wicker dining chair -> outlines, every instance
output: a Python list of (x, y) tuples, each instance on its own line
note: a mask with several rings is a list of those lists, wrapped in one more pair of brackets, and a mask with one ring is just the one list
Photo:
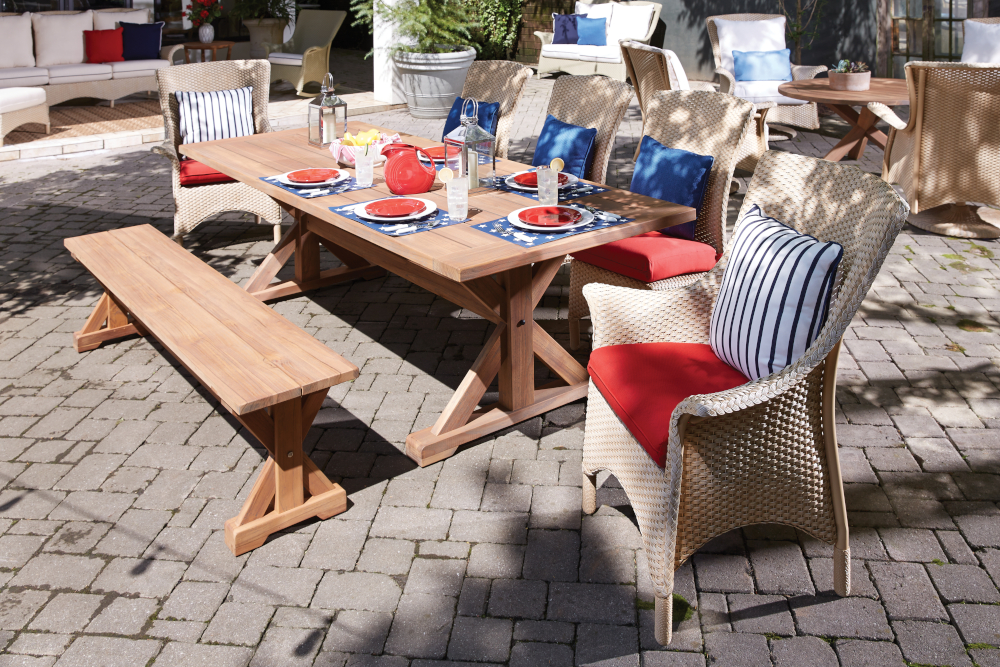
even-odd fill
[(554, 84), (547, 113), (564, 122), (586, 128), (597, 128), (594, 150), (594, 156), (586, 178), (592, 182), (605, 184), (607, 168), (618, 129), (633, 95), (633, 88), (626, 83), (598, 75), (561, 76)]
[(294, 85), (298, 96), (312, 97), (316, 94), (303, 92), (305, 85), (311, 82), (321, 83), (326, 73), (330, 72), (330, 53), (332, 42), (339, 31), (347, 15), (346, 11), (303, 9), (297, 15), (293, 34), (289, 40), (282, 44), (264, 43), (265, 57), (271, 64), (269, 82), (284, 80)]
[[(1000, 238), (1000, 228), (984, 220), (974, 207), (966, 203), (1000, 204), (1000, 83), (1000, 64), (910, 62), (904, 66), (910, 101), (909, 122), (903, 121), (885, 105), (874, 103), (867, 105), (871, 111), (889, 124), (891, 129), (884, 154), (883, 178), (902, 187), (911, 208), (910, 224), (933, 233), (965, 238)], [(991, 220), (1000, 225), (1000, 211), (981, 209)]]
[[(840, 243), (844, 250), (824, 327), (804, 355), (783, 370), (727, 391), (688, 397), (679, 403), (670, 418), (665, 468), (659, 467), (620, 421), (594, 383), (590, 384), (583, 455), (583, 512), (596, 511), (596, 472), (606, 469), (616, 476), (630, 501), (639, 526), (655, 592), (655, 637), (660, 644), (670, 643), (672, 632), (671, 603), (675, 570), (708, 541), (731, 530), (756, 523), (782, 523), (834, 545), (834, 590), (841, 595), (850, 594), (850, 555), (847, 520), (835, 431), (836, 368), (841, 339), (869, 289), (906, 218), (908, 206), (885, 181), (858, 168), (793, 154), (769, 151), (761, 160), (749, 186), (740, 216), (757, 203), (772, 217), (822, 240)], [(711, 315), (732, 245), (716, 267), (695, 284), (664, 292), (645, 292), (609, 285), (590, 285), (584, 289), (594, 321), (594, 347), (659, 342), (708, 343)]]
[(281, 238), (281, 209), (276, 201), (253, 187), (239, 182), (231, 182), (190, 186), (182, 186), (180, 182), (181, 157), (177, 150), (181, 142), (179, 109), (174, 91), (207, 92), (252, 86), (253, 114), (256, 134), (272, 131), (268, 122), (269, 63), (265, 60), (235, 60), (181, 65), (160, 69), (156, 74), (166, 136), (164, 143), (151, 150), (170, 159), (175, 210), (173, 240), (183, 245), (183, 237), (203, 221), (217, 214), (230, 211), (244, 211), (254, 214), (258, 223), (263, 221), (274, 226), (274, 238), (276, 244)]
[(475, 61), (469, 68), (461, 96), (464, 100), (470, 98), (491, 103), (498, 102), (500, 106), (496, 137), (496, 157), (507, 159), (511, 129), (516, 111), (523, 94), (525, 84), (532, 74), (531, 68), (516, 62), (506, 61)]
[[(716, 20), (721, 19), (732, 21), (760, 21), (784, 17), (783, 15), (763, 14), (728, 14), (708, 17), (706, 23), (716, 67), (715, 73), (719, 75), (720, 91), (734, 93), (737, 87), (734, 73), (722, 66), (722, 53), (719, 42)], [(809, 129), (819, 129), (818, 107), (814, 102), (802, 104), (778, 104), (768, 114), (768, 122), (774, 124), (787, 125)], [(811, 79), (827, 70), (827, 66), (802, 66), (793, 64), (791, 67), (793, 80)]]
[[(756, 107), (746, 100), (727, 94), (704, 91), (656, 91), (648, 98), (645, 133), (665, 146), (689, 151), (702, 155), (713, 155), (714, 160), (697, 220), (694, 239), (712, 246), (720, 256), (725, 247), (725, 229), (730, 193), (729, 186), (740, 150), (751, 131)], [(591, 283), (609, 284), (645, 290), (662, 291), (693, 283), (702, 277), (704, 273), (686, 274), (648, 283), (573, 258), (571, 265), (569, 308), (570, 347), (578, 350), (580, 343), (580, 320), (591, 313), (582, 292), (584, 286)]]
[[(715, 90), (709, 82), (689, 81), (680, 60), (673, 51), (652, 47), (637, 41), (622, 41), (621, 48), (628, 75), (634, 87), (645, 127), (646, 112), (646, 102), (654, 92), (662, 90)], [(755, 103), (756, 110), (754, 132), (749, 134), (741, 146), (736, 164), (737, 168), (753, 171), (759, 159), (768, 149), (768, 131), (766, 121), (768, 110), (777, 106), (772, 102)], [(638, 145), (633, 160), (638, 159), (639, 149)]]

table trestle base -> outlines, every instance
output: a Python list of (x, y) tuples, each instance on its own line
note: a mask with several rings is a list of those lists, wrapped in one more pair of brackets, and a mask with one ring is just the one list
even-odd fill
[(82, 329), (73, 335), (73, 347), (78, 352), (90, 351), (99, 347), (102, 343), (132, 335), (145, 336), (145, 330), (138, 323), (130, 322), (126, 311), (106, 291), (101, 297)]

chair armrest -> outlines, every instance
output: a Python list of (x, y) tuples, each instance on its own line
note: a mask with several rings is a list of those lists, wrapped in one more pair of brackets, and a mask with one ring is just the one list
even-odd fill
[(303, 62), (311, 57), (315, 57), (317, 55), (322, 55), (326, 50), (327, 46), (315, 46), (307, 48), (303, 54)]
[(754, 103), (757, 111), (761, 111), (763, 110), (775, 108), (777, 105), (777, 103), (770, 101), (766, 101), (764, 102), (760, 102)]
[(828, 70), (827, 66), (807, 66), (791, 65), (793, 80), (802, 80), (815, 78), (819, 74)]
[(700, 90), (713, 92), (717, 92), (717, 88), (716, 84), (707, 81), (689, 80), (689, 86), (691, 90)]
[(170, 160), (174, 168), (179, 168), (180, 158), (174, 146), (167, 142), (164, 142), (163, 144), (151, 147), (151, 152), (164, 156)]
[(893, 128), (897, 130), (905, 130), (908, 124), (898, 117), (889, 107), (884, 104), (876, 102), (867, 104), (867, 108), (875, 115), (888, 124)]
[(183, 49), (183, 44), (175, 44), (162, 47), (160, 51), (160, 59), (167, 60), (173, 64), (173, 56), (179, 51)]
[(735, 78), (733, 73), (723, 68), (717, 68), (714, 72), (720, 76), (720, 92), (732, 94), (735, 89)]
[(260, 44), (265, 49), (265, 53), (262, 59), (267, 59), (267, 56), (271, 54), (271, 53), (282, 52), (284, 47), (291, 44), (287, 42), (282, 44), (264, 42)]
[(554, 33), (550, 32), (535, 31), (534, 35), (540, 39), (543, 46), (544, 45), (551, 44), (554, 37)]

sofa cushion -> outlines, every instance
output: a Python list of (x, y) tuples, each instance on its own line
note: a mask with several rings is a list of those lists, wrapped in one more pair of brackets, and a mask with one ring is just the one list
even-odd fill
[(601, 18), (577, 17), (577, 21), (578, 45), (607, 46), (607, 19)]
[(107, 63), (123, 61), (122, 28), (117, 29), (84, 31), (86, 57), (88, 63)]
[(575, 44), (560, 45), (550, 44), (545, 44), (541, 50), (541, 55), (548, 58), (568, 60), (580, 60), (580, 49), (582, 48)]
[(150, 24), (143, 24), (123, 22), (119, 23), (123, 29), (123, 55), (125, 60), (147, 60), (158, 59), (162, 45), (162, 30), (165, 25), (163, 21)]
[(755, 21), (735, 21), (723, 19), (715, 19), (721, 55), (721, 67), (734, 73), (733, 50), (750, 51), (772, 51), (785, 49), (785, 17), (778, 18)]
[(715, 266), (717, 253), (713, 247), (705, 243), (668, 236), (659, 231), (653, 231), (581, 251), (573, 254), (574, 259), (647, 283), (655, 282), (682, 275), (709, 271)]
[(153, 60), (138, 60), (118, 62), (111, 63), (113, 79), (123, 79), (136, 78), (155, 75), (156, 70), (170, 66), (170, 61), (161, 59)]
[(575, 7), (575, 13), (584, 15), (590, 18), (605, 18), (608, 24), (610, 24), (617, 6), (616, 2), (609, 2), (590, 4), (577, 1)]
[(552, 44), (576, 44), (578, 40), (578, 36), (576, 24), (576, 19), (581, 15), (571, 14), (553, 14), (553, 37)]
[(31, 68), (35, 66), (35, 60), (33, 50), (31, 14), (26, 13), (21, 15), (0, 17), (0, 34), (4, 35), (0, 43), (0, 68), (11, 68), (20, 67)]
[(181, 160), (179, 171), (179, 178), (181, 186), (193, 186), (210, 184), (234, 182), (235, 179), (193, 159)]
[(747, 382), (747, 378), (718, 358), (707, 344), (666, 342), (618, 345), (602, 347), (592, 352), (588, 364), (589, 377), (624, 425), (659, 467), (664, 468), (670, 432), (671, 415), (679, 403), (692, 395), (709, 394), (739, 387)]
[(786, 49), (766, 52), (733, 50), (735, 80), (740, 81), (793, 81), (790, 59), (790, 49)]
[(786, 81), (737, 81), (733, 91), (734, 95), (754, 103), (769, 102), (774, 102), (778, 104), (797, 105), (807, 104), (808, 102), (787, 97), (779, 93), (778, 87)]
[(144, 9), (126, 12), (118, 12), (94, 11), (94, 30), (105, 30), (117, 28), (120, 22), (136, 23), (140, 24), (145, 23), (149, 23), (149, 11)]
[(252, 85), (241, 88), (206, 92), (175, 91), (174, 95), (179, 105), (179, 128), (181, 136), (181, 143), (186, 144), (252, 135), (255, 131), (253, 112)]
[(44, 89), (40, 88), (8, 88), (0, 91), (0, 113), (4, 113), (16, 111), (44, 104), (46, 103), (46, 93)]
[(608, 43), (616, 43), (620, 40), (630, 39), (643, 40), (647, 35), (654, 11), (654, 5), (634, 5), (616, 4), (614, 8), (611, 22), (608, 28)]
[(283, 65), (302, 66), (303, 54), (285, 53), (277, 52), (279, 53), (272, 53), (268, 55), (268, 61), (274, 64)]
[(609, 43), (604, 46), (583, 45), (578, 47), (579, 51), (579, 60), (590, 62), (618, 63), (622, 62), (621, 49), (617, 43)]
[(985, 64), (1000, 63), (1000, 24), (987, 24), (975, 21), (965, 20), (964, 25), (964, 44), (962, 53), (961, 62)]
[(49, 81), (49, 77), (48, 70), (44, 68), (29, 67), (0, 69), (0, 89), (5, 88), (28, 86), (35, 86), (46, 85)]
[(31, 15), (33, 29), (36, 66), (43, 67), (58, 65), (85, 63), (84, 31), (93, 30), (93, 11), (88, 10), (77, 14), (61, 15), (46, 15), (35, 13)]
[(83, 63), (83, 64), (64, 65), (52, 66), (48, 68), (50, 85), (107, 80), (112, 79), (112, 68), (110, 64)]

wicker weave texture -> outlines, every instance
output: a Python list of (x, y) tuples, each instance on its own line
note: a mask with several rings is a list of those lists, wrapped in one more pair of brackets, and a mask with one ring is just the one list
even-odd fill
[(496, 139), (496, 157), (507, 159), (508, 154), (511, 129), (516, 111), (523, 94), (525, 84), (532, 74), (531, 68), (515, 62), (507, 61), (474, 61), (470, 67), (463, 87), (462, 96), (465, 99), (473, 98), (477, 100), (500, 104), (499, 116)]
[(180, 145), (179, 110), (174, 91), (207, 92), (253, 86), (252, 99), (254, 120), (256, 133), (270, 132), (271, 128), (268, 121), (269, 63), (265, 60), (236, 60), (180, 65), (158, 70), (156, 76), (166, 135), (163, 145), (152, 149), (171, 160), (173, 193), (175, 206), (174, 227), (174, 239), (180, 242), (183, 236), (209, 217), (228, 211), (245, 211), (253, 214), (270, 224), (280, 227), (281, 210), (276, 201), (248, 185), (238, 182), (187, 187), (180, 186), (179, 175), (180, 157), (176, 149)]
[(16, 128), (29, 123), (37, 123), (45, 125), (47, 135), (50, 131), (50, 127), (49, 108), (48, 104), (45, 103), (14, 111), (0, 113), (0, 143), (2, 143), (4, 137)]
[(618, 129), (633, 95), (633, 89), (628, 84), (601, 76), (565, 76), (555, 80), (547, 112), (563, 122), (586, 128), (597, 128), (593, 161), (587, 175), (588, 180), (601, 184), (605, 183), (607, 168)]

